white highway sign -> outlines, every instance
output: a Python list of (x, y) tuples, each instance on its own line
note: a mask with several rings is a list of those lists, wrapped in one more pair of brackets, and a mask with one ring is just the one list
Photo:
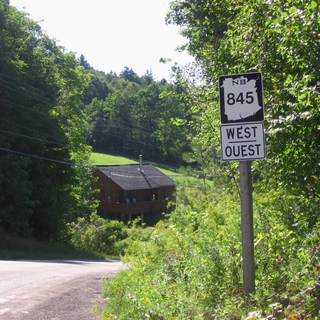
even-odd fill
[(219, 89), (220, 111), (221, 124), (244, 122), (256, 122), (264, 120), (263, 93), (262, 80), (262, 75), (261, 72), (249, 73), (219, 76)]
[(265, 159), (265, 147), (264, 130), (264, 126), (262, 122), (257, 122), (255, 123), (251, 122), (249, 123), (241, 123), (221, 125), (220, 127), (221, 141), (221, 153), (223, 161), (233, 161), (237, 160), (239, 161)]

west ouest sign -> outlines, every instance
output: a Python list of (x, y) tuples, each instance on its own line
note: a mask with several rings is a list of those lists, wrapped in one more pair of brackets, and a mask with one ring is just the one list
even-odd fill
[(266, 154), (265, 149), (264, 126), (263, 122), (264, 118), (262, 74), (258, 72), (253, 73), (246, 73), (242, 74), (219, 76), (220, 117), (221, 123), (220, 129), (221, 139), (221, 156), (223, 161), (239, 161), (264, 159)]

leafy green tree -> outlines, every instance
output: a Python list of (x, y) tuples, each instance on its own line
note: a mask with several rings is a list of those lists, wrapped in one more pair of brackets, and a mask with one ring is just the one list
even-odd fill
[(84, 105), (87, 105), (91, 103), (94, 98), (96, 98), (100, 100), (105, 100), (105, 99), (112, 90), (108, 85), (109, 84), (107, 83), (112, 81), (106, 77), (104, 73), (99, 72), (91, 68), (88, 72), (88, 75), (90, 75), (91, 79), (89, 86), (85, 89), (85, 91), (84, 95), (81, 100)]
[(85, 111), (86, 115), (90, 118), (89, 124), (87, 128), (87, 138), (90, 145), (96, 150), (104, 150), (106, 147), (106, 137), (105, 132), (108, 128), (108, 124), (109, 114), (110, 108), (107, 107), (107, 102), (94, 98), (90, 104), (85, 107)]
[(136, 82), (134, 83), (140, 84), (140, 80), (138, 75), (134, 72), (132, 68), (130, 69), (127, 67), (126, 67), (121, 71), (120, 76), (120, 78), (122, 78), (131, 82)]
[(145, 74), (145, 75), (141, 77), (141, 83), (143, 87), (150, 85), (153, 81), (155, 81), (153, 76), (152, 69), (148, 69)]
[(90, 150), (82, 133), (87, 125), (86, 118), (79, 106), (81, 96), (89, 80), (73, 53), (67, 53), (46, 35), (42, 33), (40, 26), (6, 2), (0, 1), (0, 8), (0, 71), (0, 118), (1, 123), (0, 148), (0, 228), (8, 232), (45, 239), (58, 238), (67, 221), (80, 214), (84, 214), (83, 205), (87, 203), (88, 189), (84, 188), (79, 189), (80, 181), (87, 169), (72, 167), (67, 163), (86, 164)]
[[(260, 163), (260, 174), (271, 177), (267, 181), (285, 184), (289, 192), (302, 195), (305, 203), (315, 207), (319, 196), (319, 132), (318, 128), (319, 114), (317, 110), (319, 103), (319, 33), (320, 23), (319, 14), (320, 8), (318, 2), (311, 0), (297, 0), (284, 2), (279, 0), (267, 1), (233, 1), (229, 2), (217, 1), (188, 1), (173, 1), (167, 19), (167, 23), (175, 23), (183, 27), (181, 32), (188, 40), (188, 44), (183, 48), (196, 58), (202, 77), (203, 89), (197, 89), (191, 96), (193, 101), (205, 101), (192, 105), (197, 122), (202, 119), (202, 125), (197, 131), (203, 144), (210, 145), (211, 136), (217, 133), (219, 113), (217, 77), (220, 75), (259, 71), (263, 72), (265, 99), (265, 126), (268, 160)], [(316, 218), (316, 213), (311, 213), (309, 206), (310, 222)], [(210, 122), (214, 124), (214, 128), (210, 130)]]
[[(184, 151), (188, 150), (186, 138), (187, 127), (183, 125), (176, 127), (174, 119), (184, 119), (186, 110), (186, 104), (180, 100), (180, 96), (177, 91), (178, 87), (165, 81), (158, 83), (154, 81), (151, 71), (136, 81), (129, 81), (139, 77), (131, 70), (126, 67), (119, 78), (111, 74), (104, 74), (91, 70), (92, 80), (90, 87), (91, 93), (82, 100), (84, 110), (89, 119), (89, 125), (86, 132), (90, 144), (96, 151), (109, 152), (129, 156), (143, 154), (147, 159), (175, 163), (180, 163)], [(109, 91), (101, 90), (107, 95), (105, 99), (100, 99), (101, 95), (95, 94), (96, 90), (99, 86), (98, 83), (106, 83)], [(92, 98), (91, 103), (86, 104)]]
[(83, 54), (81, 54), (80, 59), (80, 66), (84, 67), (87, 71), (88, 70), (92, 69), (90, 65), (86, 59), (85, 58)]

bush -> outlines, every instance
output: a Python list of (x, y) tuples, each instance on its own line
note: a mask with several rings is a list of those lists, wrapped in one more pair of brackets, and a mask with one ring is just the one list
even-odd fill
[(92, 214), (88, 220), (84, 218), (78, 218), (77, 223), (73, 223), (69, 225), (70, 241), (77, 249), (85, 250), (91, 252), (101, 253), (111, 255), (119, 255), (123, 253), (122, 246), (118, 244), (127, 237), (127, 228), (123, 222), (112, 220), (108, 220), (100, 217), (96, 214)]
[(250, 319), (268, 318), (283, 319), (300, 319), (318, 317), (320, 306), (317, 299), (320, 291), (320, 241), (319, 224), (302, 237), (299, 228), (305, 230), (305, 225), (291, 225), (291, 219), (287, 220), (283, 213), (291, 209), (290, 198), (279, 191), (268, 191), (255, 194), (254, 212), (256, 284), (256, 292), (249, 295), (243, 291), (240, 199), (232, 194), (211, 192), (209, 197), (191, 196), (191, 190), (185, 190), (190, 193), (189, 200), (179, 204), (175, 212), (171, 214), (168, 220), (159, 222), (152, 232), (148, 233), (148, 238), (140, 239), (136, 237), (132, 239), (124, 257), (128, 269), (121, 272), (111, 281), (106, 283), (104, 293), (107, 299), (104, 319), (225, 319), (242, 319), (249, 315)]

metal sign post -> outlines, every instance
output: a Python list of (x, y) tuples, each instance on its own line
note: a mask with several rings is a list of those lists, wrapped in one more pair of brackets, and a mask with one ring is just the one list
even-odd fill
[(219, 76), (220, 117), (222, 124), (220, 128), (221, 136), (221, 152), (223, 161), (239, 161), (240, 169), (241, 218), (242, 224), (242, 242), (243, 270), (244, 288), (245, 292), (250, 293), (255, 292), (255, 274), (254, 255), (253, 232), (253, 210), (252, 191), (251, 160), (265, 159), (265, 144), (263, 123), (264, 117), (262, 79), (261, 72), (233, 75)]
[(246, 293), (251, 293), (255, 291), (255, 267), (254, 263), (253, 226), (253, 215), (252, 192), (251, 163), (251, 161), (240, 161), (240, 183), (241, 205), (242, 238), (243, 271), (244, 283), (244, 289)]

